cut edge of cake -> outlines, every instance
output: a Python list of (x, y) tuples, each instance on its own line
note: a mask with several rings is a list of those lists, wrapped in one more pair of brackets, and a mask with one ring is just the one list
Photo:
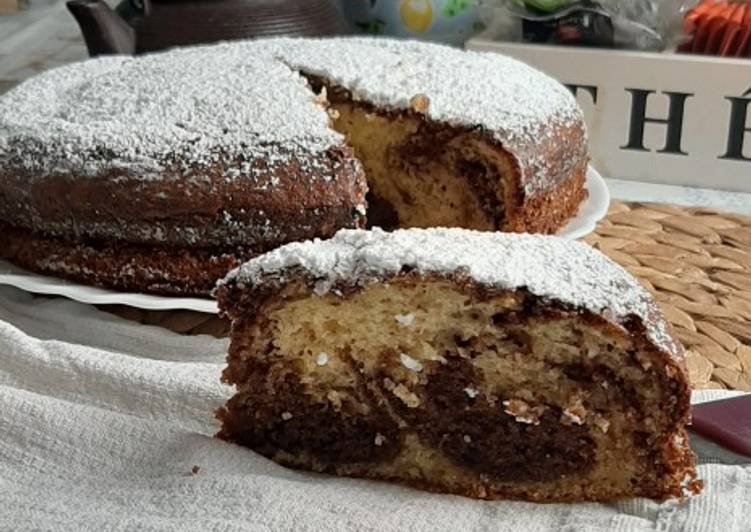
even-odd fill
[(234, 322), (225, 380), (238, 390), (218, 415), (223, 424), (220, 437), (246, 446), (286, 466), (341, 475), (394, 481), (430, 490), (484, 498), (512, 498), (548, 502), (616, 499), (637, 496), (659, 499), (684, 496), (701, 491), (685, 430), (690, 410), (690, 391), (680, 347), (652, 299), (628, 273), (588, 246), (551, 237), (481, 233), (462, 230), (438, 229), (395, 231), (340, 231), (332, 240), (291, 244), (251, 261), (229, 275), (216, 291), (221, 308)]
[[(176, 50), (141, 58), (100, 58), (58, 68), (26, 81), (0, 100), (0, 197), (0, 222), (12, 228), (1, 256), (26, 269), (120, 290), (206, 296), (217, 280), (217, 268), (195, 268), (208, 256), (212, 264), (235, 264), (289, 241), (331, 236), (337, 229), (362, 226), (366, 212), (366, 176), (370, 182), (370, 225), (386, 226), (397, 210), (396, 226), (446, 226), (552, 233), (564, 225), (586, 197), (585, 180), (588, 160), (584, 119), (571, 94), (551, 78), (515, 60), (492, 54), (471, 53), (423, 43), (392, 43), (369, 39), (321, 40), (273, 39)], [(169, 97), (171, 83), (179, 79), (182, 91), (205, 96), (202, 87), (211, 86), (210, 98)], [(358, 59), (376, 54), (383, 75), (364, 70)], [(434, 70), (461, 70), (460, 91)], [(492, 77), (496, 92), (465, 81), (469, 77)], [(217, 115), (213, 103), (237, 104), (243, 112)], [(371, 134), (358, 136), (357, 123), (377, 115)], [(314, 77), (324, 81), (338, 100), (319, 93)], [(150, 95), (164, 92), (166, 98), (155, 114)], [(364, 174), (360, 159), (384, 171)], [(332, 46), (341, 46), (347, 57), (332, 56)], [(175, 69), (188, 71), (190, 75), (175, 77)], [(263, 104), (248, 105), (250, 95)], [(197, 64), (211, 64), (209, 69), (193, 68)], [(2, 106), (11, 97), (18, 105)], [(248, 69), (264, 74), (246, 76)], [(384, 138), (397, 130), (397, 139)], [(17, 253), (29, 241), (30, 249)]]

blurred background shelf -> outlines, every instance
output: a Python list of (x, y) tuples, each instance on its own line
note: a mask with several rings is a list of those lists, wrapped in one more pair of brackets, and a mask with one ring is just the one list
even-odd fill
[(0, 90), (7, 89), (11, 85), (44, 70), (88, 57), (86, 48), (76, 23), (65, 7), (65, 3), (60, 0), (28, 0), (25, 9), (13, 13), (0, 16)]

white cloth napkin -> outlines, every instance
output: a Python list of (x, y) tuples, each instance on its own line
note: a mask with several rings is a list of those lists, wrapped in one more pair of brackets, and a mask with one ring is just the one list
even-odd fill
[(482, 502), (459, 497), (430, 494), (387, 484), (314, 475), (284, 469), (250, 451), (212, 438), (218, 427), (211, 414), (232, 392), (219, 382), (227, 342), (205, 337), (183, 337), (158, 328), (134, 324), (84, 305), (60, 299), (40, 299), (10, 288), (0, 288), (0, 530), (100, 530), (403, 531), (593, 531), (597, 530), (674, 531), (751, 531), (751, 468), (703, 465), (699, 472), (706, 482), (706, 492), (683, 505), (637, 500), (613, 504), (544, 505), (514, 502)]

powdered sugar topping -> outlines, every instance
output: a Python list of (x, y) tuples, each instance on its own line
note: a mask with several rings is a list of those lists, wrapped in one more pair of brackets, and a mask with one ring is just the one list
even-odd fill
[(570, 123), (581, 116), (574, 98), (562, 84), (523, 63), (497, 54), (465, 51), (440, 45), (409, 41), (360, 38), (347, 40), (335, 39), (312, 40), (302, 47), (294, 39), (278, 39), (260, 42), (276, 57), (298, 70), (321, 76), (352, 91), (356, 97), (387, 109), (413, 109), (414, 98), (421, 97), (430, 102), (424, 111), (431, 119), (461, 125), (484, 125), (488, 130), (503, 132), (508, 136), (534, 134), (554, 116)]
[(230, 160), (235, 174), (252, 172), (254, 159), (262, 158), (268, 166), (282, 163), (292, 155), (317, 153), (341, 142), (343, 138), (330, 128), (326, 110), (316, 104), (305, 79), (280, 62), (254, 54), (252, 42), (182, 49), (140, 57), (102, 57), (52, 70), (27, 81), (0, 98), (0, 163), (11, 163), (38, 174), (71, 173), (94, 176), (105, 170), (118, 170), (147, 179), (159, 177), (165, 168), (179, 164), (186, 171), (196, 167), (204, 168)]
[(236, 283), (260, 286), (272, 279), (285, 280), (291, 269), (302, 269), (316, 282), (331, 286), (338, 284), (358, 285), (382, 279), (408, 268), (422, 274), (450, 275), (461, 271), (477, 283), (501, 289), (526, 288), (529, 292), (545, 299), (558, 301), (603, 315), (615, 323), (623, 324), (632, 315), (641, 318), (652, 341), (668, 353), (679, 355), (680, 349), (668, 331), (667, 324), (651, 297), (630, 274), (602, 254), (585, 244), (550, 236), (476, 232), (462, 229), (408, 229), (389, 233), (375, 229), (370, 231), (356, 230), (341, 230), (331, 239), (288, 244), (248, 262), (228, 275), (220, 284)]
[[(356, 98), (389, 110), (414, 110), (416, 98), (425, 101), (420, 112), (433, 120), (457, 126), (479, 127), (488, 131), (512, 152), (523, 150), (526, 158), (538, 152), (528, 147), (538, 145), (543, 138), (555, 135), (554, 127), (584, 127), (583, 116), (574, 98), (562, 84), (521, 62), (493, 53), (471, 52), (434, 44), (383, 39), (360, 38), (348, 40), (318, 40), (301, 47), (293, 40), (285, 39), (266, 41), (265, 45), (278, 57), (295, 69), (322, 77), (351, 91)], [(530, 195), (550, 185), (549, 167), (542, 158), (520, 161), (525, 191)]]
[(64, 174), (117, 177), (125, 175), (154, 180), (176, 165), (186, 173), (226, 164), (228, 179), (261, 171), (253, 162), (261, 158), (268, 165), (283, 164), (292, 155), (314, 154), (343, 142), (343, 137), (330, 128), (327, 111), (299, 73), (320, 75), (351, 91), (355, 96), (387, 109), (410, 110), (418, 96), (429, 102), (424, 111), (432, 120), (487, 130), (512, 152), (524, 151), (524, 165), (520, 165), (526, 192), (532, 194), (549, 184), (548, 167), (529, 147), (554, 134), (550, 124), (583, 126), (581, 113), (569, 91), (551, 78), (519, 62), (495, 54), (470, 52), (424, 43), (362, 38), (312, 40), (282, 38), (187, 48), (139, 57), (104, 57), (62, 67), (32, 78), (0, 98), (0, 164), (23, 168), (31, 175)]

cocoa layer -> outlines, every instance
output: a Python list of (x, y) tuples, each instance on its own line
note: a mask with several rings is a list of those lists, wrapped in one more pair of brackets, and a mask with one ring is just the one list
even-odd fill
[[(399, 453), (401, 437), (396, 423), (380, 410), (362, 382), (357, 389), (357, 404), (346, 400), (335, 409), (329, 404), (311, 402), (298, 378), (300, 374), (291, 367), (272, 371), (271, 364), (255, 360), (243, 392), (233, 396), (219, 415), (224, 424), (218, 437), (239, 443), (271, 458), (280, 451), (311, 456), (329, 466), (354, 463), (375, 463), (392, 458)], [(362, 406), (370, 410), (369, 414), (363, 415)]]
[(533, 424), (520, 422), (506, 412), (502, 404), (490, 405), (485, 400), (469, 398), (464, 390), (480, 385), (472, 375), (472, 366), (454, 358), (440, 371), (431, 375), (428, 386), (422, 393), (424, 407), (411, 409), (396, 400), (391, 405), (410, 426), (400, 428), (398, 421), (390, 417), (388, 409), (378, 404), (368, 387), (381, 386), (379, 397), (392, 396), (382, 385), (383, 379), (359, 384), (356, 391), (357, 403), (343, 402), (334, 410), (329, 403), (318, 403), (310, 399), (299, 380), (299, 373), (288, 367), (281, 374), (256, 361), (250, 372), (250, 379), (219, 414), (223, 424), (219, 437), (248, 447), (271, 458), (280, 452), (310, 457), (327, 470), (349, 464), (374, 464), (394, 458), (400, 451), (402, 442), (407, 434), (416, 434), (424, 446), (438, 451), (457, 465), (479, 474), (486, 474), (509, 481), (545, 481), (569, 474), (585, 472), (593, 466), (594, 446), (586, 427), (561, 424), (561, 409), (550, 408)]
[(576, 472), (584, 473), (593, 466), (594, 446), (587, 427), (561, 424), (561, 409), (547, 406), (545, 412), (532, 423), (520, 422), (506, 412), (503, 403), (489, 404), (485, 397), (469, 397), (466, 390), (477, 389), (480, 381), (472, 365), (458, 356), (447, 356), (447, 363), (430, 376), (425, 392), (430, 399), (421, 408), (407, 409), (401, 404), (394, 403), (416, 426), (421, 439), (432, 447), (439, 449), (457, 464), (476, 472), (515, 481), (544, 481)]

